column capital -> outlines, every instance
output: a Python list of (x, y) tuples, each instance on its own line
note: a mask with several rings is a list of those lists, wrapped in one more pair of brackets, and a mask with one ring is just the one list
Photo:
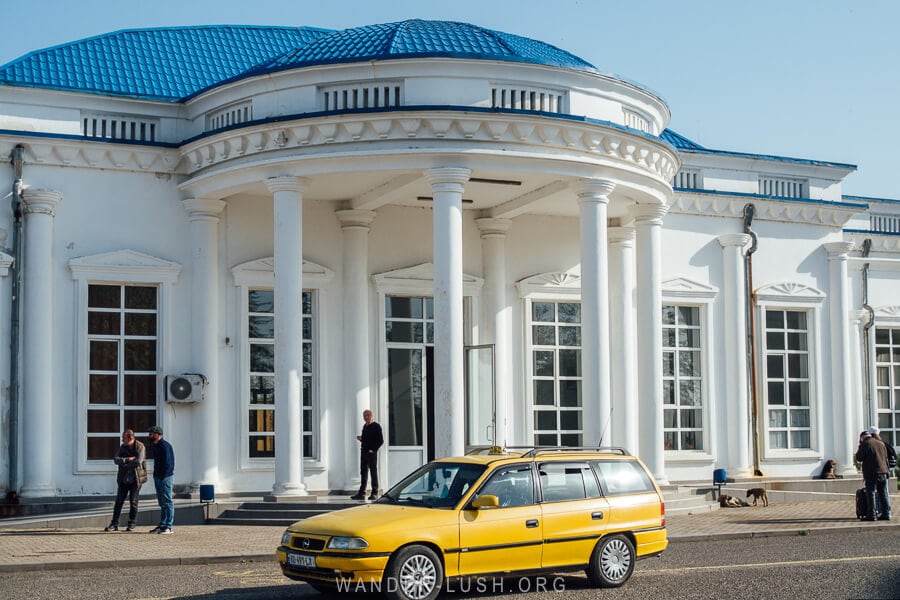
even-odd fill
[(729, 247), (744, 247), (752, 241), (752, 237), (748, 234), (742, 233), (732, 233), (730, 234), (724, 234), (717, 237), (716, 239), (723, 249)]
[(302, 193), (307, 187), (309, 182), (308, 178), (296, 176), (278, 176), (265, 179), (265, 184), (268, 190), (273, 193), (281, 192), (285, 191), (290, 192), (297, 192)]
[(55, 209), (63, 197), (61, 192), (55, 190), (37, 189), (26, 189), (23, 195), (26, 208), (24, 213), (29, 214), (33, 213), (46, 214), (52, 217), (55, 215)]
[(425, 171), (425, 176), (431, 186), (433, 191), (445, 191), (462, 193), (464, 184), (469, 181), (471, 174), (471, 169), (460, 167), (435, 167)]
[(595, 178), (582, 178), (571, 185), (573, 189), (580, 200), (585, 200), (594, 199), (600, 201), (609, 202), (608, 197), (616, 187), (616, 183), (611, 180)]
[(664, 204), (636, 204), (630, 209), (636, 225), (662, 225), (662, 220), (670, 208)]
[(341, 224), (342, 230), (355, 229), (363, 229), (368, 231), (376, 216), (376, 211), (348, 209), (335, 211), (335, 213)]
[(828, 260), (846, 260), (849, 252), (854, 248), (855, 244), (852, 242), (841, 241), (839, 242), (833, 242), (822, 244), (827, 254)]
[(480, 218), (475, 221), (483, 239), (492, 238), (504, 238), (512, 224), (511, 219), (493, 218)]
[(626, 247), (633, 247), (634, 245), (636, 235), (634, 227), (611, 227), (607, 229), (608, 238), (608, 242), (611, 246), (614, 245)]
[(189, 198), (182, 200), (183, 206), (188, 213), (191, 220), (211, 220), (217, 223), (220, 212), (228, 205), (225, 201), (216, 199), (206, 198)]

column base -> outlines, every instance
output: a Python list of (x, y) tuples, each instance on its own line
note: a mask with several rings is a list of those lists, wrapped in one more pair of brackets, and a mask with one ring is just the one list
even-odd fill
[(38, 485), (22, 486), (19, 496), (20, 500), (36, 499), (57, 498), (56, 489), (48, 484), (36, 484)]
[(307, 497), (309, 494), (304, 483), (285, 483), (283, 484), (276, 484), (273, 486), (273, 490), (270, 497), (278, 499), (274, 501), (285, 501), (284, 498), (301, 497)]
[(841, 476), (845, 478), (850, 478), (858, 476), (861, 476), (861, 474), (857, 469), (854, 464), (838, 464), (835, 468), (835, 474)]

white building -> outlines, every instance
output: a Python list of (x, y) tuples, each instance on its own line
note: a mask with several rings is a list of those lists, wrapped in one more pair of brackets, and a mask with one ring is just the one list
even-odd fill
[[(307, 28), (214, 26), (121, 31), (35, 52), (0, 67), (0, 155), (11, 159), (0, 171), (0, 187), (12, 192), (0, 219), (0, 336), (13, 342), (0, 347), (0, 490), (18, 490), (23, 498), (112, 493), (115, 487), (113, 455), (121, 430), (160, 424), (177, 451), (176, 485), (186, 492), (213, 483), (219, 492), (271, 492), (282, 497), (356, 488), (359, 480), (356, 440), (363, 408), (371, 407), (388, 438), (380, 459), (384, 487), (431, 457), (462, 453), (474, 445), (618, 445), (638, 453), (662, 482), (709, 480), (716, 467), (732, 476), (811, 477), (829, 457), (850, 474), (858, 431), (876, 422), (890, 442), (900, 442), (900, 202), (841, 196), (841, 182), (854, 165), (705, 149), (667, 129), (669, 109), (657, 95), (541, 42), (465, 24), (416, 20), (334, 32)], [(167, 375), (196, 374), (193, 404), (173, 401)]]

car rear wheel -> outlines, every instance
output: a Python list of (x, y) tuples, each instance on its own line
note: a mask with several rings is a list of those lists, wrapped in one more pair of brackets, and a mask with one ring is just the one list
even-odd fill
[(385, 572), (385, 578), (382, 582), (382, 589), (386, 597), (390, 600), (434, 600), (440, 592), (443, 581), (443, 569), (440, 559), (430, 548), (420, 545), (412, 545), (400, 549), (391, 559)]
[(593, 551), (587, 571), (588, 577), (592, 584), (601, 587), (618, 587), (625, 583), (633, 573), (635, 560), (635, 552), (633, 544), (627, 536), (617, 534), (601, 538)]

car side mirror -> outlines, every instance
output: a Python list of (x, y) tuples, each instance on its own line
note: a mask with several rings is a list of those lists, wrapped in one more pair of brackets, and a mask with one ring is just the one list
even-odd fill
[(477, 509), (495, 507), (499, 507), (499, 498), (495, 495), (485, 494), (480, 496), (473, 500), (472, 505), (471, 503), (472, 508)]

